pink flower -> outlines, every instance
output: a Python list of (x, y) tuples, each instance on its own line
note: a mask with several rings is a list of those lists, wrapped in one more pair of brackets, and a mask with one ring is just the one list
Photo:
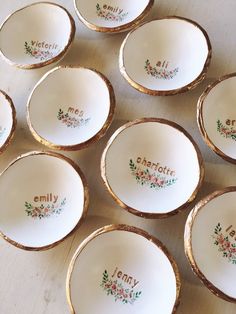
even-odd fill
[(38, 213), (41, 213), (41, 210), (39, 208), (35, 207), (35, 211)]
[(154, 176), (152, 178), (152, 182), (155, 183), (157, 183), (158, 179)]

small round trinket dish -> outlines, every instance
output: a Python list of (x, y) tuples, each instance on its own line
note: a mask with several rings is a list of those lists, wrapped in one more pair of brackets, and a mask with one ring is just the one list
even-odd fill
[(121, 73), (128, 83), (139, 91), (147, 94), (164, 96), (169, 95), (173, 95), (189, 91), (194, 88), (204, 79), (211, 60), (211, 46), (210, 41), (206, 32), (200, 25), (190, 20), (180, 17), (173, 16), (151, 21), (146, 23), (131, 31), (124, 40), (120, 50), (119, 64)]
[(0, 28), (0, 53), (5, 60), (12, 65), (24, 69), (32, 69), (42, 67), (58, 61), (63, 57), (68, 50), (71, 44), (75, 34), (75, 24), (73, 18), (66, 9), (56, 4), (48, 2), (38, 2), (19, 9), (6, 18)]
[(88, 314), (94, 313), (133, 314), (154, 314), (158, 313), (167, 314), (175, 313), (179, 303), (180, 285), (180, 279), (177, 266), (173, 258), (161, 242), (144, 231), (135, 227), (124, 225), (110, 225), (102, 228), (96, 231), (87, 238), (79, 247), (71, 261), (67, 275), (67, 299), (70, 306), (71, 313), (75, 314), (79, 313)]
[(89, 28), (98, 32), (115, 33), (126, 31), (134, 27), (138, 24), (143, 21), (153, 6), (154, 0), (141, 0), (137, 1), (127, 0), (109, 0), (105, 1), (93, 0), (88, 1), (84, 0), (74, 0), (74, 4), (76, 12), (80, 20)]
[(82, 222), (86, 215), (88, 204), (88, 188), (84, 177), (78, 166), (71, 160), (59, 154), (48, 152), (32, 152), (23, 155), (12, 162), (0, 176), (0, 197), (1, 201), (0, 216), (0, 235), (6, 240), (17, 247), (22, 249), (38, 251), (48, 249), (53, 247), (65, 239)]
[(198, 113), (197, 113), (199, 129), (207, 145), (216, 153), (224, 159), (232, 163), (236, 163), (236, 109), (235, 105), (236, 91), (236, 72), (222, 77), (207, 87), (206, 89), (200, 97), (198, 103)]
[(115, 100), (114, 92), (112, 86), (106, 77), (100, 73), (94, 70), (86, 68), (64, 66), (66, 67), (58, 67), (53, 69), (44, 75), (34, 88), (29, 98), (27, 108), (27, 120), (31, 131), (36, 140), (49, 147), (61, 150), (79, 150), (98, 140), (103, 136), (110, 125), (114, 114)]
[(2, 153), (6, 148), (9, 144), (14, 134), (14, 133), (16, 126), (16, 113), (15, 108), (11, 99), (6, 93), (0, 90), (0, 153)]
[(109, 192), (118, 204), (133, 214), (147, 218), (162, 218), (167, 217), (176, 213), (187, 206), (195, 197), (199, 189), (202, 182), (204, 173), (203, 162), (199, 149), (189, 134), (181, 127), (177, 124), (168, 120), (153, 118), (143, 118), (126, 124), (118, 129), (112, 136), (107, 145), (103, 153), (101, 161), (101, 171), (103, 180)]
[(197, 204), (190, 213), (187, 220), (185, 228), (185, 249), (186, 255), (194, 272), (206, 286), (209, 289), (217, 296), (222, 298), (227, 301), (236, 302), (236, 287), (235, 283), (236, 273), (236, 214), (235, 206), (236, 202), (236, 186), (234, 187), (228, 187), (222, 190), (213, 193), (206, 197)]

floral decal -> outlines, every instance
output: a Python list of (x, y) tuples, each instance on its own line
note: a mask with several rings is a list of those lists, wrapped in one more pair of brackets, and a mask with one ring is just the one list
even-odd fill
[(63, 209), (66, 203), (66, 198), (65, 198), (58, 204), (49, 204), (49, 203), (46, 205), (41, 204), (40, 206), (33, 206), (31, 203), (25, 202), (25, 211), (27, 214), (27, 216), (30, 216), (36, 219), (37, 218), (41, 219), (50, 217), (50, 216), (55, 214), (59, 215)]
[(214, 243), (217, 247), (218, 245), (218, 251), (221, 252), (223, 257), (226, 258), (227, 258), (228, 262), (233, 263), (231, 264), (236, 264), (236, 243), (231, 243), (228, 236), (224, 236), (222, 232), (222, 228), (220, 223), (219, 222), (215, 228), (213, 237), (215, 241)]
[(162, 175), (154, 173), (150, 173), (149, 169), (142, 170), (141, 168), (137, 167), (137, 165), (132, 161), (134, 160), (130, 159), (129, 165), (131, 172), (131, 173), (135, 178), (137, 183), (143, 185), (145, 185), (155, 190), (158, 190), (174, 184), (177, 180), (177, 178), (168, 179), (167, 180), (165, 176), (160, 176)]
[(115, 301), (119, 300), (120, 301), (124, 304), (132, 304), (140, 297), (142, 292), (141, 291), (137, 291), (137, 292), (132, 289), (123, 287), (122, 283), (118, 283), (118, 279), (114, 280), (109, 279), (109, 275), (106, 269), (103, 273), (103, 277), (102, 282), (100, 286), (103, 287), (103, 290), (106, 291), (107, 295), (111, 295), (114, 297)]
[(159, 79), (170, 80), (168, 79), (173, 79), (176, 75), (178, 73), (179, 69), (178, 67), (170, 71), (164, 68), (158, 68), (154, 66), (151, 66), (150, 61), (147, 59), (145, 63), (144, 69), (145, 69), (147, 74)]
[(87, 124), (90, 120), (90, 118), (85, 118), (87, 119), (82, 118), (78, 118), (70, 116), (69, 113), (64, 113), (63, 110), (59, 109), (59, 111), (57, 117), (59, 121), (60, 121), (68, 127), (73, 128), (78, 128)]
[(54, 57), (54, 53), (49, 51), (50, 50), (44, 50), (40, 48), (34, 47), (26, 41), (24, 47), (25, 45), (25, 53), (36, 59), (40, 59), (41, 61), (50, 59)]
[(128, 12), (122, 13), (122, 14), (118, 12), (116, 14), (107, 10), (108, 9), (102, 9), (98, 3), (97, 2), (96, 9), (97, 16), (105, 20), (109, 21), (122, 22), (128, 14)]
[(222, 122), (218, 119), (217, 122), (217, 130), (223, 137), (231, 139), (235, 141), (236, 141), (236, 130), (232, 127), (230, 127), (224, 126)]
[(3, 136), (6, 130), (6, 128), (4, 128), (0, 127), (0, 138)]

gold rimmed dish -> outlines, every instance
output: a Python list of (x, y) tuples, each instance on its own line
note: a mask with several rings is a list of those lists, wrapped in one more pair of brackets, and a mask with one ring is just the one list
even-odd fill
[(203, 180), (204, 174), (204, 168), (201, 154), (196, 144), (192, 138), (182, 127), (175, 123), (164, 119), (152, 118), (143, 118), (128, 123), (122, 126), (112, 135), (105, 148), (101, 160), (101, 172), (102, 178), (106, 187), (116, 202), (123, 208), (136, 215), (147, 218), (164, 218), (177, 213), (184, 208), (195, 198)]
[(38, 251), (45, 250), (53, 247), (61, 242), (77, 227), (81, 224), (86, 215), (88, 206), (88, 189), (86, 181), (83, 174), (77, 164), (68, 158), (59, 154), (48, 152), (31, 152), (20, 156), (11, 162), (9, 166), (4, 170), (0, 176), (0, 196), (1, 200), (0, 219), (0, 235), (10, 243), (19, 248), (27, 250)]
[(84, 0), (74, 0), (74, 6), (77, 14), (79, 18), (87, 27), (91, 29), (99, 32), (112, 33), (117, 33), (127, 31), (139, 24), (143, 21), (150, 11), (154, 3), (154, 0), (140, 0), (134, 2), (130, 0), (107, 0), (109, 1), (92, 0), (88, 1)]
[(235, 88), (236, 84), (236, 73), (232, 73), (221, 77), (207, 87), (198, 100), (197, 115), (198, 126), (202, 136), (207, 145), (217, 154), (224, 159), (232, 163), (236, 164), (236, 151), (235, 147), (236, 141), (236, 110), (235, 106), (236, 90)]
[(45, 66), (58, 61), (63, 58), (63, 57), (68, 50), (73, 40), (75, 33), (75, 24), (73, 19), (69, 12), (63, 7), (54, 3), (48, 2), (37, 2), (24, 7), (16, 11), (7, 17), (0, 27), (0, 53), (4, 60), (14, 66), (24, 69), (33, 69)]
[(189, 215), (185, 227), (185, 233), (184, 237), (185, 245), (185, 252), (192, 269), (207, 288), (217, 296), (227, 301), (236, 302), (236, 290), (235, 286), (236, 266), (236, 213), (235, 209), (236, 199), (236, 186), (231, 186), (215, 192), (202, 199), (192, 210)]
[(210, 63), (212, 51), (210, 40), (206, 32), (200, 25), (193, 21), (182, 17), (174, 16), (169, 16), (164, 18), (150, 21), (145, 23), (131, 31), (126, 37), (123, 42), (120, 49), (119, 64), (121, 74), (127, 81), (130, 85), (139, 91), (147, 94), (164, 96), (177, 94), (189, 91), (196, 87), (205, 77)]
[(16, 120), (16, 111), (13, 103), (11, 98), (3, 91), (0, 90), (0, 153), (4, 152), (7, 147), (12, 139), (13, 137), (16, 126), (17, 121)]
[(71, 313), (75, 314), (79, 313), (88, 314), (94, 313), (133, 314), (155, 314), (159, 312), (163, 314), (168, 314), (175, 313), (179, 302), (181, 283), (178, 268), (173, 258), (163, 244), (157, 239), (146, 232), (138, 228), (126, 225), (110, 225), (97, 230), (84, 240), (77, 250), (73, 257), (68, 270), (66, 284), (67, 298), (70, 308)]
[(93, 69), (81, 67), (69, 66), (59, 66), (49, 71), (39, 80), (29, 97), (27, 107), (27, 119), (29, 127), (36, 140), (51, 148), (62, 150), (79, 150), (99, 140), (106, 132), (112, 121), (115, 108), (115, 97), (113, 87), (107, 78), (99, 72)]

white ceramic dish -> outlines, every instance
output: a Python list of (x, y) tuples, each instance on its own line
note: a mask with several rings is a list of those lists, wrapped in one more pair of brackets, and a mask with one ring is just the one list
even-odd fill
[(236, 273), (236, 213), (235, 209), (236, 199), (236, 187), (230, 187), (213, 193), (198, 203), (190, 213), (186, 223), (185, 232), (185, 251), (193, 270), (199, 277), (204, 284), (216, 295), (228, 301), (236, 302), (236, 287), (235, 283)]
[(14, 134), (14, 133), (16, 126), (16, 113), (15, 108), (11, 99), (6, 93), (0, 90), (0, 153), (2, 153), (6, 148), (9, 144)]
[(204, 139), (207, 144), (213, 151), (226, 160), (233, 163), (236, 163), (236, 111), (235, 103), (236, 93), (236, 72), (222, 77), (207, 87), (206, 89), (200, 97), (198, 103), (198, 122), (199, 128)]
[(93, 30), (100, 32), (116, 33), (126, 31), (130, 29), (138, 24), (144, 19), (151, 9), (155, 0), (141, 0), (137, 1), (127, 0), (110, 0), (106, 1), (92, 0), (89, 1), (85, 0), (74, 0), (74, 4), (76, 12), (81, 21), (88, 27)]
[(60, 242), (74, 230), (84, 219), (87, 211), (88, 203), (88, 189), (83, 174), (79, 168), (74, 162), (67, 158), (55, 153), (32, 152), (21, 156), (12, 162), (0, 176), (0, 197), (1, 201), (0, 216), (0, 235), (10, 243), (22, 249), (38, 251), (51, 248)]
[(126, 124), (118, 129), (112, 136), (107, 145), (103, 153), (101, 161), (101, 167), (102, 177), (107, 188), (117, 203), (125, 209), (136, 215), (148, 218), (162, 218), (176, 213), (189, 204), (195, 197), (199, 189), (203, 179), (204, 169), (201, 154), (195, 143), (189, 134), (181, 127), (173, 122), (167, 120), (154, 118), (144, 118)]
[(57, 67), (44, 75), (41, 80), (37, 83), (30, 96), (28, 102), (27, 118), (30, 129), (36, 140), (52, 148), (67, 150), (75, 150), (83, 148), (96, 141), (102, 137), (111, 123), (113, 117), (115, 104), (115, 98), (113, 89), (107, 78), (100, 73), (91, 69), (79, 67)]
[(73, 18), (65, 8), (56, 4), (48, 2), (38, 2), (19, 9), (6, 18), (0, 28), (0, 52), (3, 58), (9, 63), (20, 68), (27, 69), (39, 68), (60, 60), (65, 54), (70, 46), (75, 34), (75, 24)]
[(70, 264), (67, 276), (67, 297), (70, 307), (71, 313), (75, 314), (79, 313), (88, 314), (94, 313), (113, 314), (157, 314), (155, 313), (168, 314), (175, 313), (177, 307), (179, 303), (180, 281), (178, 269), (175, 262), (161, 242), (144, 231), (143, 230), (125, 225), (111, 225), (97, 230), (82, 243), (75, 254)]
[(119, 64), (121, 73), (131, 86), (142, 92), (152, 95), (172, 95), (188, 91), (194, 88), (204, 79), (210, 63), (211, 55), (211, 45), (207, 34), (201, 26), (190, 20), (183, 18), (174, 16), (148, 22), (133, 30), (128, 34), (123, 43), (120, 50)]

